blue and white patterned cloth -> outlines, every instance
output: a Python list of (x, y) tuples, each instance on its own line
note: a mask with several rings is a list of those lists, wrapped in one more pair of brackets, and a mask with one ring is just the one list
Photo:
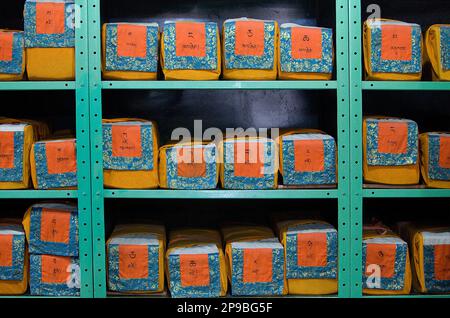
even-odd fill
[(450, 26), (441, 26), (440, 29), (440, 40), (441, 58), (441, 62), (442, 68), (445, 72), (450, 70)]
[(12, 248), (11, 252), (12, 256), (12, 262), (11, 266), (4, 266), (0, 265), (0, 281), (19, 281), (23, 280), (24, 274), (25, 252), (25, 245), (26, 241), (25, 237), (25, 233), (21, 225), (7, 224), (0, 224), (0, 236), (12, 236)]
[[(25, 148), (24, 140), (25, 128), (30, 125), (26, 124), (0, 124), (0, 133), (13, 133), (14, 137), (14, 162), (13, 167), (9, 168), (0, 168), (0, 182), (21, 182), (24, 178), (23, 169), (24, 171), (24, 154)], [(0, 158), (3, 160), (10, 160), (5, 156), (10, 156), (10, 153), (0, 153)]]
[(24, 33), (20, 31), (10, 31), (0, 30), (0, 33), (6, 33), (13, 34), (12, 53), (12, 58), (10, 61), (6, 61), (0, 60), (0, 74), (22, 74), (22, 67), (24, 60)]
[(443, 255), (439, 260), (436, 260), (435, 250), (437, 245), (444, 246), (450, 246), (450, 228), (446, 231), (440, 232), (431, 232), (425, 231), (421, 233), (423, 238), (423, 252), (425, 287), (428, 292), (435, 293), (439, 292), (444, 293), (450, 292), (450, 280), (443, 280), (437, 279), (435, 271), (435, 266), (436, 262), (446, 262), (447, 266), (443, 267), (450, 268), (448, 265), (450, 262), (450, 254)]
[(441, 167), (440, 162), (440, 149), (441, 137), (445, 137), (450, 138), (450, 134), (440, 133), (428, 133), (428, 174), (430, 179), (435, 180), (446, 181), (450, 181), (450, 168)]

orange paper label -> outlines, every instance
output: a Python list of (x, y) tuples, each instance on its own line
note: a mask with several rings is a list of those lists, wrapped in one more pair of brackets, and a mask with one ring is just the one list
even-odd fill
[(13, 242), (13, 235), (0, 235), (0, 267), (11, 267), (13, 264), (13, 252), (12, 248)]
[(401, 154), (407, 152), (408, 134), (408, 124), (401, 122), (378, 122), (378, 152), (381, 153)]
[(203, 148), (182, 148), (178, 150), (177, 166), (178, 172), (178, 176), (182, 177), (189, 178), (205, 177), (206, 173), (206, 163), (204, 160), (203, 152)]
[(55, 142), (49, 142), (45, 144), (46, 150), (47, 164), (48, 174), (59, 174), (75, 172), (77, 171), (76, 160), (76, 150), (75, 141), (71, 141)]
[(256, 142), (245, 142), (240, 143), (234, 143), (234, 175), (237, 177), (260, 178), (264, 177), (264, 144)]
[(319, 172), (324, 170), (324, 144), (323, 140), (294, 140), (295, 171), (302, 172)]
[(38, 2), (36, 5), (36, 34), (61, 34), (65, 32), (65, 3), (53, 3)]
[(0, 132), (0, 168), (5, 169), (9, 169), (14, 168), (14, 132)]
[(291, 54), (293, 59), (322, 59), (322, 30), (317, 28), (313, 28), (293, 27), (291, 30)]
[(446, 244), (444, 245), (435, 245), (434, 248), (434, 258), (435, 276), (436, 280), (450, 280), (450, 245)]
[(178, 22), (175, 24), (176, 30), (176, 55), (179, 56), (206, 57), (206, 32), (205, 23), (191, 22)]
[(327, 233), (299, 233), (297, 237), (297, 252), (298, 266), (311, 267), (323, 267), (327, 266), (328, 261), (327, 256)]
[(71, 261), (70, 257), (55, 256), (45, 255), (41, 255), (41, 262), (42, 282), (45, 283), (62, 284), (68, 282), (70, 278), (71, 273), (70, 269)]
[(137, 58), (145, 58), (147, 55), (147, 26), (136, 25), (120, 24), (117, 27), (117, 52), (118, 56), (121, 56)]
[(119, 277), (122, 279), (143, 279), (147, 278), (149, 274), (148, 271), (148, 245), (119, 245)]
[(179, 256), (180, 260), (181, 286), (188, 287), (209, 286), (210, 282), (209, 263), (207, 254), (184, 254)]
[(243, 258), (243, 282), (245, 283), (268, 282), (272, 282), (273, 255), (272, 249), (268, 248), (260, 248), (256, 249), (244, 249)]
[(396, 245), (392, 244), (367, 244), (366, 267), (366, 273), (367, 271), (367, 267), (372, 264), (380, 266), (381, 274), (381, 278), (391, 278), (394, 276), (395, 272)]
[(264, 27), (264, 21), (235, 21), (235, 54), (237, 55), (258, 56), (262, 56), (264, 52), (264, 36), (265, 32)]
[(0, 61), (12, 61), (13, 57), (13, 44), (14, 34), (11, 32), (0, 32)]
[(412, 61), (412, 26), (390, 25), (382, 25), (381, 29), (382, 37), (382, 41), (381, 56), (382, 60), (407, 61)]
[(448, 169), (450, 169), (450, 137), (440, 137), (440, 148), (439, 163), (440, 167)]
[(42, 241), (68, 244), (70, 235), (70, 221), (71, 215), (67, 212), (46, 209), (44, 208), (41, 214), (41, 239)]
[(141, 131), (141, 127), (137, 125), (133, 126), (123, 125), (125, 126), (116, 125), (112, 125), (112, 153), (113, 157), (142, 157)]

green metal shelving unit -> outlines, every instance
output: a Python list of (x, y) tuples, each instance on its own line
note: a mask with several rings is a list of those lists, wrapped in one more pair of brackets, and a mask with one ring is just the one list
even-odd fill
[[(35, 200), (50, 199), (77, 199), (79, 212), (79, 246), (81, 285), (81, 298), (89, 298), (93, 297), (92, 272), (92, 243), (91, 210), (90, 156), (89, 115), (89, 93), (87, 24), (87, 0), (74, 0), (77, 8), (76, 35), (76, 81), (52, 81), (35, 82), (31, 81), (13, 82), (0, 82), (0, 91), (28, 91), (45, 90), (49, 91), (64, 90), (74, 92), (76, 100), (76, 122), (77, 154), (78, 190), (0, 190), (0, 199), (31, 199)], [(38, 297), (25, 295), (13, 297), (29, 297), (36, 298)]]
[[(348, 33), (348, 0), (335, 0), (336, 18), (335, 25), (336, 47), (336, 80), (328, 81), (183, 81), (102, 81), (101, 74), (101, 30), (100, 0), (89, 0), (89, 51), (90, 101), (91, 157), (93, 247), (94, 297), (107, 297), (105, 253), (105, 218), (104, 199), (112, 200), (116, 198), (133, 199), (167, 198), (172, 199), (262, 199), (266, 200), (277, 199), (310, 199), (337, 200), (338, 204), (339, 258), (339, 297), (350, 297), (350, 184), (349, 179), (350, 172), (349, 149), (349, 118)], [(209, 191), (145, 190), (112, 190), (103, 188), (102, 141), (101, 125), (102, 115), (102, 90), (112, 89), (131, 90), (139, 89), (156, 90), (200, 90), (204, 89), (229, 90), (335, 90), (337, 98), (335, 106), (337, 110), (337, 139), (339, 146), (339, 180), (337, 189), (313, 190), (290, 190), (244, 191), (213, 190)]]
[[(364, 69), (362, 63), (362, 33), (361, 0), (349, 0), (349, 35), (350, 41), (349, 45), (350, 63), (350, 134), (351, 190), (351, 285), (351, 297), (362, 297), (362, 251), (363, 209), (364, 199), (395, 198), (450, 198), (450, 190), (446, 190), (419, 188), (382, 188), (364, 187), (362, 169), (363, 154), (362, 133), (362, 124), (364, 103), (363, 96), (363, 90), (375, 90), (386, 91), (390, 90), (403, 91), (447, 91), (450, 95), (450, 82), (401, 82), (379, 81), (363, 81), (363, 75)], [(387, 297), (416, 298), (449, 298), (450, 295), (406, 295), (402, 296), (393, 296)]]

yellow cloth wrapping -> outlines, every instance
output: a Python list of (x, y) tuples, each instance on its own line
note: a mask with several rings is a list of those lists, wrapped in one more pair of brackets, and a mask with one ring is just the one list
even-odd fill
[(364, 119), (363, 124), (363, 173), (365, 182), (393, 185), (413, 185), (419, 183), (420, 176), (419, 159), (415, 165), (391, 166), (372, 166), (368, 164), (367, 159), (367, 119), (385, 119), (388, 117), (378, 116), (374, 117), (368, 117)]
[[(210, 245), (216, 245), (219, 255), (220, 277), (220, 296), (225, 296), (227, 292), (227, 273), (224, 253), (223, 250), (221, 236), (219, 232), (215, 230), (205, 229), (181, 229), (172, 231), (169, 234), (169, 241), (166, 253), (166, 263), (165, 261), (167, 281), (170, 288), (171, 282), (169, 267), (170, 265), (169, 258), (173, 252), (178, 251), (180, 255), (184, 255), (183, 250), (192, 247), (200, 247)], [(206, 251), (205, 254), (195, 254), (198, 255), (209, 255)], [(217, 282), (210, 282), (210, 284), (217, 284)]]
[[(442, 64), (441, 37), (441, 27), (450, 27), (450, 25), (445, 25), (439, 24), (437, 25), (433, 25), (427, 30), (426, 35), (425, 43), (426, 51), (427, 55), (432, 67), (433, 80), (444, 81), (450, 81), (450, 69), (448, 70), (444, 69)], [(444, 45), (448, 45), (448, 43)]]
[[(422, 76), (422, 72), (418, 73), (383, 73), (373, 72), (371, 65), (371, 54), (372, 50), (371, 46), (372, 40), (370, 23), (372, 22), (368, 20), (364, 22), (363, 33), (363, 44), (364, 58), (364, 62), (366, 73), (366, 80), (377, 80), (394, 81), (398, 80), (405, 81), (419, 81)], [(394, 22), (403, 23), (401, 22), (392, 20), (384, 19), (375, 19), (375, 22)], [(421, 43), (421, 49), (423, 52), (423, 46)]]
[[(171, 70), (166, 68), (164, 63), (165, 59), (164, 42), (162, 39), (160, 42), (161, 66), (164, 76), (166, 80), (218, 80), (221, 73), (221, 47), (220, 34), (217, 28), (217, 53), (217, 68), (214, 70), (203, 70), (187, 69)], [(194, 21), (182, 21), (185, 22), (196, 22)]]
[[(25, 48), (23, 49), (22, 70), (20, 74), (0, 74), (0, 81), (19, 81), (23, 79), (24, 77), (26, 62), (26, 53)], [(0, 29), (0, 32), (15, 32), (15, 30)]]
[(27, 69), (28, 79), (33, 81), (58, 80), (75, 80), (75, 48), (26, 48), (27, 62)]
[(429, 171), (429, 162), (430, 158), (429, 147), (429, 133), (424, 133), (419, 135), (420, 145), (421, 171), (422, 177), (426, 185), (430, 187), (435, 188), (450, 189), (450, 181), (440, 180), (435, 180), (430, 178)]
[[(407, 249), (406, 262), (405, 267), (404, 280), (403, 278), (404, 284), (402, 290), (391, 290), (375, 289), (363, 288), (363, 293), (369, 295), (403, 295), (410, 294), (412, 285), (412, 274), (411, 269), (410, 254), (409, 249)], [(383, 238), (400, 238), (400, 236), (386, 228), (386, 231), (374, 230), (364, 230), (363, 235), (363, 241), (368, 239)], [(363, 271), (366, 271), (365, 265), (363, 265)]]
[[(277, 66), (279, 46), (278, 45), (279, 31), (279, 27), (277, 21), (274, 21), (275, 28), (274, 51), (274, 60), (272, 69), (230, 69), (226, 68), (225, 53), (226, 40), (225, 39), (225, 23), (222, 29), (222, 58), (223, 78), (227, 80), (276, 80), (278, 73), (278, 66)], [(247, 20), (252, 20), (254, 19), (237, 19), (234, 21)], [(256, 21), (262, 21), (260, 20), (254, 20)]]
[[(338, 292), (338, 279), (287, 279), (288, 293), (292, 295), (319, 295), (334, 294)], [(285, 270), (286, 272), (287, 252), (287, 232), (290, 227), (297, 225), (315, 223), (321, 223), (326, 225), (329, 223), (313, 220), (295, 220), (291, 221), (277, 222), (276, 226), (278, 235), (281, 242), (284, 247), (285, 251)]]
[[(134, 189), (146, 189), (157, 188), (159, 184), (158, 169), (158, 133), (156, 123), (152, 121), (153, 139), (153, 170), (132, 171), (120, 170), (108, 170), (104, 169), (104, 183), (105, 187), (113, 188)], [(103, 123), (116, 123), (134, 121), (146, 122), (147, 120), (131, 118), (120, 118), (116, 119), (103, 119)]]
[[(126, 291), (126, 293), (135, 294), (148, 294), (159, 293), (163, 292), (165, 287), (164, 274), (164, 254), (166, 246), (166, 234), (165, 229), (162, 225), (146, 224), (128, 224), (124, 225), (120, 225), (116, 226), (113, 232), (108, 240), (106, 244), (107, 254), (110, 255), (110, 244), (114, 239), (127, 238), (133, 239), (133, 237), (138, 239), (140, 234), (150, 234), (154, 235), (159, 242), (158, 255), (159, 266), (158, 267), (158, 290), (154, 291), (149, 291), (145, 292), (139, 291)], [(110, 263), (109, 263), (107, 259), (107, 281), (110, 281), (109, 275), (110, 271), (108, 269)], [(151, 262), (151, 259), (148, 261)]]
[(25, 121), (7, 118), (0, 118), (0, 125), (5, 124), (26, 124), (23, 131), (24, 135), (23, 152), (22, 165), (23, 163), (22, 172), (22, 180), (17, 182), (0, 182), (0, 189), (25, 189), (29, 188), (30, 184), (30, 151), (33, 144), (35, 140), (35, 135), (34, 131), (37, 128), (29, 124)]
[[(113, 80), (157, 80), (157, 72), (151, 72), (129, 71), (107, 71), (105, 67), (106, 63), (106, 28), (107, 24), (103, 24), (102, 29), (102, 75), (104, 79)], [(159, 32), (158, 34), (158, 42), (159, 40)]]

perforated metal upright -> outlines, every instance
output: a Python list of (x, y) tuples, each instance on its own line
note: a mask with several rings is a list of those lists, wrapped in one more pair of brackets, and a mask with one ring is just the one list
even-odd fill
[[(91, 191), (90, 168), (90, 147), (89, 124), (89, 81), (87, 27), (87, 0), (75, 0), (76, 8), (75, 40), (76, 60), (76, 81), (44, 81), (36, 82), (32, 81), (0, 82), (0, 91), (31, 91), (44, 90), (48, 91), (63, 90), (74, 92), (76, 100), (75, 105), (77, 149), (77, 166), (78, 190), (0, 190), (0, 199), (31, 199), (35, 200), (52, 199), (76, 199), (78, 203), (79, 217), (79, 248), (81, 283), (81, 297), (88, 298), (93, 297), (92, 282), (92, 239), (91, 216)], [(31, 297), (26, 295), (22, 297)]]
[[(152, 198), (169, 199), (287, 199), (312, 199), (337, 200), (338, 204), (339, 260), (339, 297), (350, 297), (350, 195), (349, 124), (348, 21), (348, 0), (338, 0), (334, 1), (336, 16), (335, 26), (336, 48), (336, 80), (328, 81), (143, 81), (102, 81), (101, 74), (101, 31), (100, 0), (89, 0), (89, 48), (91, 153), (92, 204), (94, 275), (94, 297), (106, 297), (107, 293), (106, 275), (105, 234), (105, 222), (104, 199), (113, 200), (117, 198), (126, 199), (148, 199)], [(337, 135), (339, 164), (339, 180), (337, 189), (321, 190), (287, 190), (241, 191), (216, 190), (202, 191), (152, 190), (115, 190), (103, 188), (102, 137), (102, 90), (113, 89), (130, 90), (130, 95), (134, 89), (163, 90), (173, 90), (177, 89), (190, 90), (336, 90)]]

